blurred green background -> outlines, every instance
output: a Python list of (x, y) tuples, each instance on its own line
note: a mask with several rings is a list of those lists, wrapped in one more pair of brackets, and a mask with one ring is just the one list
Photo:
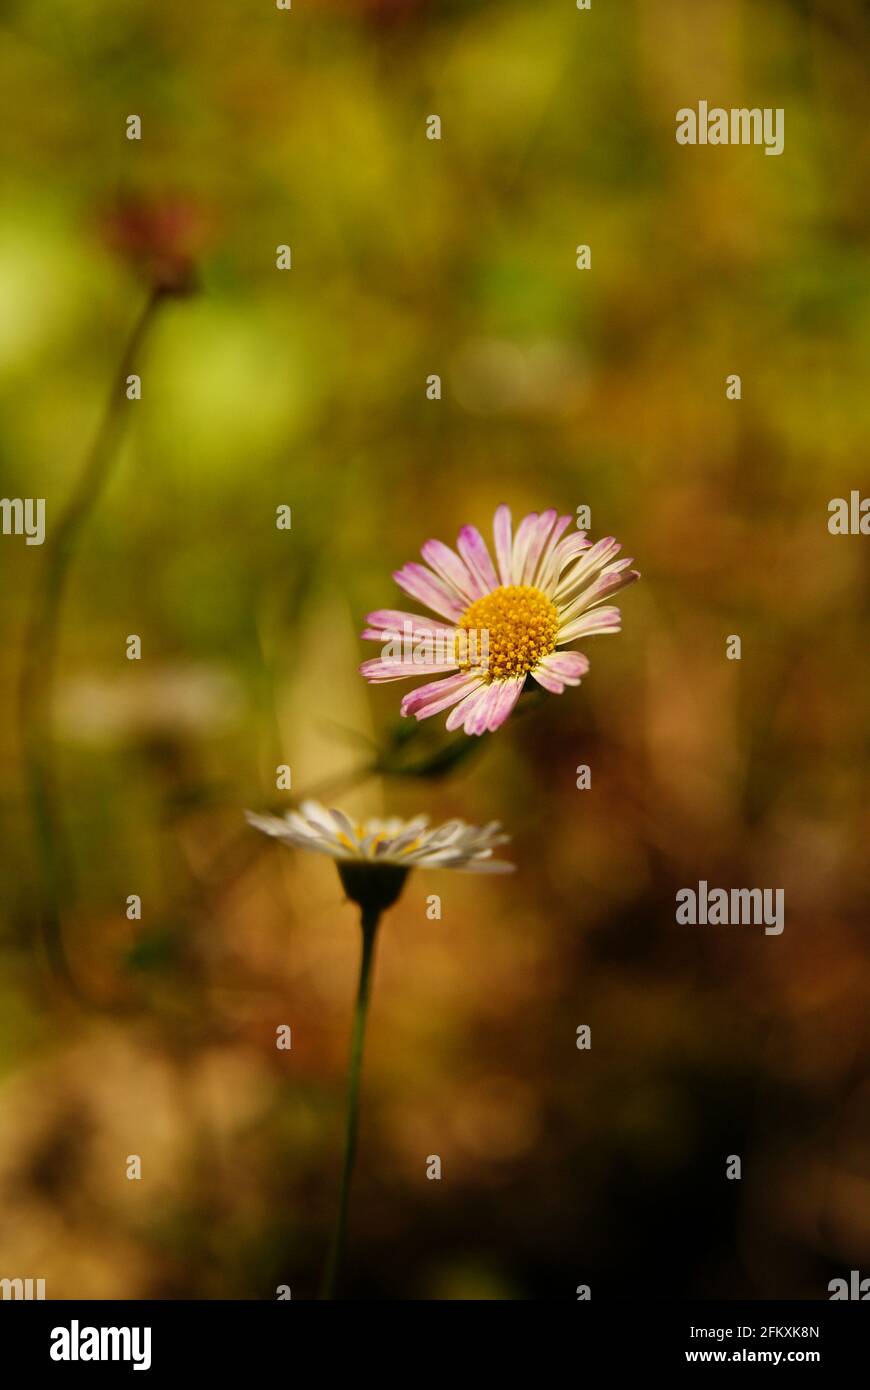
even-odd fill
[[(275, 766), (291, 764), (294, 794), (344, 784), (394, 737), (401, 685), (371, 690), (358, 675), (362, 618), (371, 608), (404, 607), (390, 571), (471, 521), (489, 536), (493, 509), (592, 508), (592, 536), (617, 535), (644, 575), (623, 598), (624, 634), (585, 644), (593, 666), (583, 686), (517, 716), (444, 777), (361, 776), (335, 799), (351, 810), (504, 821), (519, 873), (506, 881), (419, 872), (383, 926), (370, 1025), (346, 1293), (364, 1298), (571, 1298), (579, 1282), (601, 1295), (827, 1297), (827, 1279), (870, 1260), (867, 901), (867, 539), (829, 535), (827, 502), (868, 484), (868, 8), (850, 1), (599, 3), (580, 13), (569, 0), (313, 0), (281, 13), (268, 1), (8, 0), (0, 6), (0, 385), (2, 496), (46, 497), (48, 534), (81, 475), (123, 348), (155, 277), (198, 287), (161, 305), (141, 354), (142, 401), (124, 404), (125, 434), (73, 555), (62, 603), (49, 756), (74, 879), (62, 887), (61, 928), (76, 992), (49, 968), (38, 932), (45, 875), (36, 851), (16, 703), (29, 605), (43, 580), (47, 549), (0, 536), (3, 917), (0, 929), (0, 1276), (45, 1277), (48, 1297), (272, 1298), (279, 1283), (313, 1296), (335, 1203), (358, 930), (330, 862), (268, 845), (243, 827), (242, 808), (276, 805)], [(675, 145), (675, 110), (699, 102), (785, 108), (785, 153)], [(698, 882), (785, 888), (786, 931), (676, 926), (674, 892)], [(743, 1156), (743, 1181), (725, 1182), (726, 1155)], [(275, 1050), (277, 1025), (293, 1027), (293, 1051)], [(128, 894), (142, 895), (143, 921), (125, 919)], [(742, 661), (725, 661), (727, 635), (742, 636)], [(444, 1180), (426, 1181), (426, 1155), (438, 1153)], [(292, 271), (275, 270), (277, 245), (292, 246)], [(435, 719), (419, 735), (426, 750), (444, 738)], [(593, 248), (589, 272), (574, 268), (577, 243)], [(142, 662), (124, 656), (129, 633), (142, 636)], [(426, 920), (426, 895), (438, 892), (444, 918)], [(274, 528), (278, 505), (292, 506), (292, 531)], [(443, 399), (426, 400), (428, 374), (442, 375)], [(730, 372), (743, 379), (741, 402), (724, 397)], [(125, 139), (127, 115), (141, 116), (142, 141)], [(592, 767), (592, 790), (575, 789), (578, 764)], [(574, 1047), (581, 1023), (592, 1025), (592, 1051)], [(441, 142), (424, 138), (430, 113), (443, 121)], [(142, 1182), (124, 1176), (132, 1153), (142, 1155)]]

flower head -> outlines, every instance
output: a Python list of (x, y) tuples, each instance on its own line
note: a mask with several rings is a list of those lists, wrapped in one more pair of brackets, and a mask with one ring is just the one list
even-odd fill
[(405, 592), (439, 616), (439, 620), (391, 609), (369, 613), (363, 638), (382, 643), (382, 653), (359, 668), (368, 681), (380, 683), (424, 674), (438, 677), (403, 697), (400, 713), (423, 719), (449, 709), (446, 726), (475, 736), (497, 729), (509, 716), (530, 676), (548, 692), (561, 695), (566, 685), (577, 686), (590, 667), (582, 652), (559, 650), (583, 637), (620, 631), (621, 610), (605, 602), (640, 576), (628, 559), (615, 559), (622, 546), (610, 536), (593, 545), (581, 530), (564, 535), (572, 519), (552, 510), (526, 515), (513, 534), (510, 509), (502, 504), (495, 513), (493, 529), (495, 566), (484, 538), (474, 526), (461, 529), (455, 552), (438, 540), (428, 540), (420, 552), (426, 564), (409, 563), (392, 576)]
[(103, 211), (99, 219), (99, 228), (107, 246), (126, 261), (155, 289), (167, 294), (182, 296), (192, 293), (196, 287), (196, 260), (203, 251), (210, 234), (209, 218), (204, 209), (190, 201), (157, 196), (124, 198)]
[(382, 909), (396, 900), (410, 868), (449, 868), (467, 872), (494, 873), (513, 871), (514, 865), (492, 857), (493, 849), (509, 840), (495, 821), (482, 828), (468, 825), (457, 818), (431, 829), (426, 815), (405, 821), (398, 818), (370, 819), (362, 823), (354, 822), (343, 812), (309, 800), (302, 803), (299, 811), (289, 811), (282, 817), (245, 812), (249, 825), (288, 844), (328, 855), (336, 861), (346, 892), (355, 901), (369, 903), (375, 898)]

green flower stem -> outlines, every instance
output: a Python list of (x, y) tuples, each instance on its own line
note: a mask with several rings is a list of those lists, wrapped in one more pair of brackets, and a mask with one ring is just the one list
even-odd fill
[(75, 488), (46, 540), (43, 572), (37, 579), (29, 622), (25, 631), (19, 693), (22, 752), (36, 835), (40, 881), (40, 924), (43, 943), (51, 967), (76, 992), (63, 944), (61, 926), (62, 906), (68, 906), (72, 888), (72, 870), (58, 811), (53, 769), (52, 702), (60, 614), (70, 568), (77, 551), (80, 535), (104, 489), (131, 409), (125, 395), (126, 380), (133, 370), (144, 338), (165, 295), (160, 288), (152, 290), (123, 350), (103, 418)]
[(340, 1185), (338, 1210), (329, 1253), (324, 1273), (321, 1295), (323, 1299), (334, 1299), (344, 1253), (350, 1188), (356, 1152), (361, 1071), (376, 935), (381, 913), (379, 908), (363, 906), (361, 914), (362, 946), (359, 980), (355, 1007), (350, 1059), (345, 1147)]

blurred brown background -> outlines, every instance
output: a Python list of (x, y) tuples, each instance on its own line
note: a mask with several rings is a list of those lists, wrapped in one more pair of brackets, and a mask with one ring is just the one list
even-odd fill
[[(3, 913), (0, 938), (0, 1276), (45, 1277), (48, 1297), (274, 1297), (277, 1284), (313, 1296), (335, 1202), (358, 928), (329, 862), (268, 845), (243, 827), (242, 808), (276, 804), (275, 765), (292, 765), (294, 794), (331, 787), (349, 810), (504, 820), (519, 872), (507, 881), (418, 873), (382, 929), (367, 1054), (347, 1288), (356, 1297), (518, 1299), (609, 1295), (827, 1298), (827, 1280), (870, 1262), (870, 1162), (866, 843), (867, 538), (828, 534), (828, 501), (868, 487), (868, 8), (856, 2), (604, 4), (297, 0), (291, 12), (219, 1), (56, 0), (50, 20), (33, 0), (0, 8), (0, 388), (2, 495), (46, 497), (49, 534), (81, 474), (125, 341), (155, 276), (197, 291), (162, 305), (142, 351), (143, 387), (71, 561), (61, 606), (50, 759), (55, 810), (75, 873), (60, 891), (60, 925), (74, 992), (40, 939), (47, 875), (34, 835), (15, 693), (47, 550), (0, 536)], [(395, 752), (399, 685), (371, 691), (356, 673), (364, 613), (401, 604), (390, 571), (471, 521), (487, 534), (498, 502), (523, 511), (590, 505), (593, 537), (616, 534), (644, 576), (623, 598), (624, 634), (586, 644), (593, 668), (581, 688), (525, 711), (441, 776), (360, 776), (375, 747)], [(786, 931), (675, 925), (674, 892), (703, 878), (712, 885), (784, 888)], [(674, 114), (699, 102), (785, 108), (785, 149), (677, 147)], [(423, 763), (442, 738), (439, 719), (420, 733)], [(725, 1182), (726, 1155), (742, 1155), (743, 1181)], [(125, 660), (127, 634), (142, 636), (143, 661)], [(277, 505), (293, 507), (292, 531), (274, 529)], [(442, 141), (425, 140), (427, 114), (442, 116)], [(725, 661), (727, 635), (742, 636), (742, 661)], [(730, 372), (743, 376), (742, 401), (724, 398)], [(142, 142), (124, 139), (128, 114), (142, 117)], [(575, 269), (576, 244), (592, 246), (592, 270)], [(274, 1048), (280, 1023), (293, 1027), (292, 1052)], [(443, 400), (424, 397), (431, 372), (443, 375)], [(125, 919), (130, 893), (142, 895), (143, 921)], [(292, 246), (292, 271), (274, 269), (280, 243)], [(426, 895), (438, 892), (444, 918), (426, 920)], [(575, 790), (578, 764), (591, 765), (592, 790)], [(442, 1156), (443, 1181), (425, 1180), (431, 1153)], [(124, 1176), (131, 1153), (142, 1155), (142, 1182)], [(581, 1023), (592, 1025), (592, 1051), (574, 1047)]]

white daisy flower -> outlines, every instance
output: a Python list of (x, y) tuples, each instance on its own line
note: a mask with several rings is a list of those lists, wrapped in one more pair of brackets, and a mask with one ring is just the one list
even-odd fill
[(419, 816), (407, 821), (397, 818), (367, 820), (362, 823), (352, 821), (342, 810), (325, 808), (315, 800), (302, 802), (299, 811), (289, 811), (282, 817), (245, 812), (248, 823), (264, 833), (294, 846), (329, 855), (336, 860), (378, 865), (390, 864), (402, 867), (452, 868), (468, 872), (503, 872), (513, 870), (513, 864), (492, 858), (493, 848), (510, 840), (508, 835), (500, 833), (500, 824), (494, 821), (481, 829), (456, 819), (430, 829), (428, 816)]
[(249, 825), (287, 844), (330, 856), (335, 862), (347, 896), (361, 907), (362, 949), (350, 1057), (347, 1124), (338, 1211), (323, 1281), (323, 1298), (335, 1297), (345, 1244), (349, 1194), (356, 1150), (362, 1059), (376, 935), (381, 913), (397, 901), (411, 867), (449, 868), (473, 872), (508, 872), (515, 866), (493, 858), (493, 849), (508, 840), (495, 821), (480, 829), (455, 819), (432, 829), (425, 815), (406, 821), (397, 818), (371, 819), (359, 824), (337, 809), (328, 809), (311, 799), (282, 817), (245, 812)]
[(367, 903), (374, 893), (381, 899), (379, 906), (386, 907), (397, 898), (408, 870), (412, 868), (448, 868), (465, 872), (500, 873), (513, 871), (515, 865), (493, 857), (493, 850), (511, 838), (501, 832), (498, 821), (476, 828), (456, 818), (432, 829), (428, 817), (422, 815), (407, 821), (398, 818), (370, 819), (362, 823), (353, 821), (343, 811), (308, 800), (282, 817), (246, 812), (246, 819), (252, 827), (287, 844), (330, 856), (336, 861), (347, 895), (359, 903), (363, 892)]

